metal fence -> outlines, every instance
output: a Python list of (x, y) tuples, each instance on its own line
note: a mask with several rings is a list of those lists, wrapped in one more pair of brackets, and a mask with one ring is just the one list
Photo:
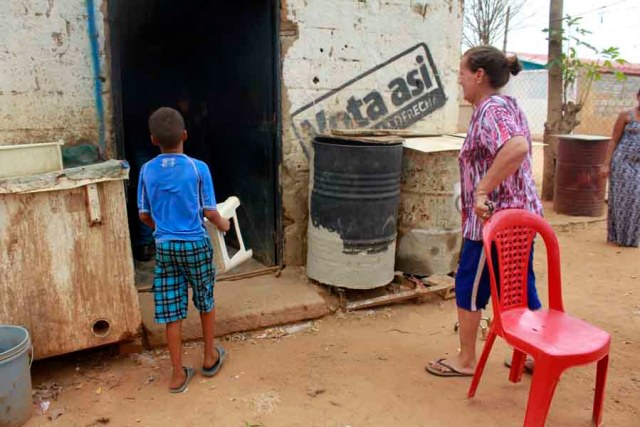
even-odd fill
[[(578, 117), (581, 123), (573, 132), (577, 134), (601, 135), (610, 136), (615, 122), (621, 112), (631, 110), (638, 102), (636, 97), (640, 86), (640, 76), (630, 75), (623, 81), (616, 80), (615, 76), (610, 74), (604, 74), (601, 80), (593, 83), (588, 97)], [(502, 92), (515, 97), (526, 114), (534, 142), (533, 151), (533, 173), (539, 191), (542, 187), (543, 161), (543, 145), (534, 143), (542, 140), (547, 113), (548, 75), (547, 70), (527, 70), (512, 78)], [(459, 132), (466, 132), (472, 112), (472, 106), (464, 101), (460, 100), (460, 110), (458, 128)], [(576, 87), (570, 93), (570, 99), (575, 100), (586, 88), (586, 79), (578, 80)]]

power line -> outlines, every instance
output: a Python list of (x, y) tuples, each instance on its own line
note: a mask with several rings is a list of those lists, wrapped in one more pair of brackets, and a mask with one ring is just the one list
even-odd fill
[(617, 1), (612, 3), (608, 5), (600, 6), (596, 8), (579, 13), (574, 15), (570, 15), (570, 16), (575, 17), (579, 17), (584, 16), (590, 14), (594, 12), (602, 11), (625, 2), (632, 1), (630, 0), (619, 0)]
[[(636, 6), (628, 8), (618, 8), (611, 10), (609, 8), (613, 7), (633, 0), (619, 0), (609, 5), (603, 6), (573, 15), (568, 14), (573, 18), (586, 16), (591, 13), (598, 12), (602, 12), (609, 13), (623, 10), (626, 12), (634, 10), (640, 9), (640, 6)], [(538, 24), (518, 25), (514, 26), (513, 30), (520, 30), (537, 27), (543, 26), (544, 28), (548, 27), (548, 23), (545, 22), (545, 24)], [(567, 14), (565, 14), (565, 18), (561, 20), (565, 20)]]

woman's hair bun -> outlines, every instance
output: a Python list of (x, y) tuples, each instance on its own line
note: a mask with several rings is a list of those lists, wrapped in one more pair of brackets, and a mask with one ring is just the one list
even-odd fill
[(516, 75), (520, 72), (523, 68), (521, 64), (516, 55), (512, 55), (507, 57), (506, 56), (506, 60), (507, 66), (511, 74), (515, 76)]

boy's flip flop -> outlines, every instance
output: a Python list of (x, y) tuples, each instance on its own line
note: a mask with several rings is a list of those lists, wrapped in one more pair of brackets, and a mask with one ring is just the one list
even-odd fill
[(216, 345), (215, 349), (218, 353), (219, 357), (216, 363), (209, 368), (202, 367), (202, 375), (208, 377), (212, 377), (216, 375), (220, 370), (225, 359), (226, 353), (225, 349), (221, 345)]
[[(425, 368), (426, 371), (433, 375), (443, 377), (469, 377), (473, 376), (473, 373), (460, 372), (444, 362), (445, 358), (441, 358), (427, 365)], [(440, 370), (434, 367), (434, 366), (439, 365), (447, 370)]]
[(176, 394), (185, 392), (188, 388), (189, 383), (193, 377), (195, 373), (194, 369), (190, 367), (183, 367), (184, 372), (186, 377), (182, 385), (176, 388), (170, 388), (170, 393)]

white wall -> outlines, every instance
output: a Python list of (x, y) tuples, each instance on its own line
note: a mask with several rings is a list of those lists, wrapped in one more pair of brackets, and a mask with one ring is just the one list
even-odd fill
[[(99, 140), (99, 124), (94, 86), (95, 78), (92, 62), (91, 47), (88, 35), (88, 12), (85, 0), (5, 0), (0, 3), (0, 95), (0, 144), (19, 144), (43, 142), (60, 139), (68, 143), (87, 140), (97, 144)], [(95, 0), (95, 23), (99, 35), (98, 44), (102, 75), (105, 79), (102, 89), (103, 95), (105, 132), (107, 140), (111, 123), (108, 71), (105, 66), (104, 39), (104, 21), (102, 0)]]
[[(457, 75), (460, 53), (462, 2), (458, 0), (359, 0), (287, 0), (282, 7), (281, 41), (283, 58), (283, 155), (282, 173), (286, 247), (285, 259), (288, 264), (304, 263), (308, 188), (308, 153), (313, 132), (320, 129), (323, 116), (331, 128), (331, 117), (338, 115), (336, 127), (394, 127), (433, 132), (453, 132), (457, 131), (458, 95)], [(426, 57), (425, 46), (430, 52), (433, 62), (426, 67), (430, 85), (419, 94), (415, 84), (417, 79), (424, 81), (417, 56)], [(359, 118), (352, 105), (361, 101)], [(398, 82), (390, 88), (389, 84), (399, 77), (406, 83)], [(403, 84), (417, 95), (406, 95)], [(407, 75), (415, 70), (410, 79), (414, 86), (407, 82)], [(401, 96), (391, 97), (395, 89), (397, 95), (403, 93), (406, 99)], [(353, 97), (351, 108), (348, 100)]]

